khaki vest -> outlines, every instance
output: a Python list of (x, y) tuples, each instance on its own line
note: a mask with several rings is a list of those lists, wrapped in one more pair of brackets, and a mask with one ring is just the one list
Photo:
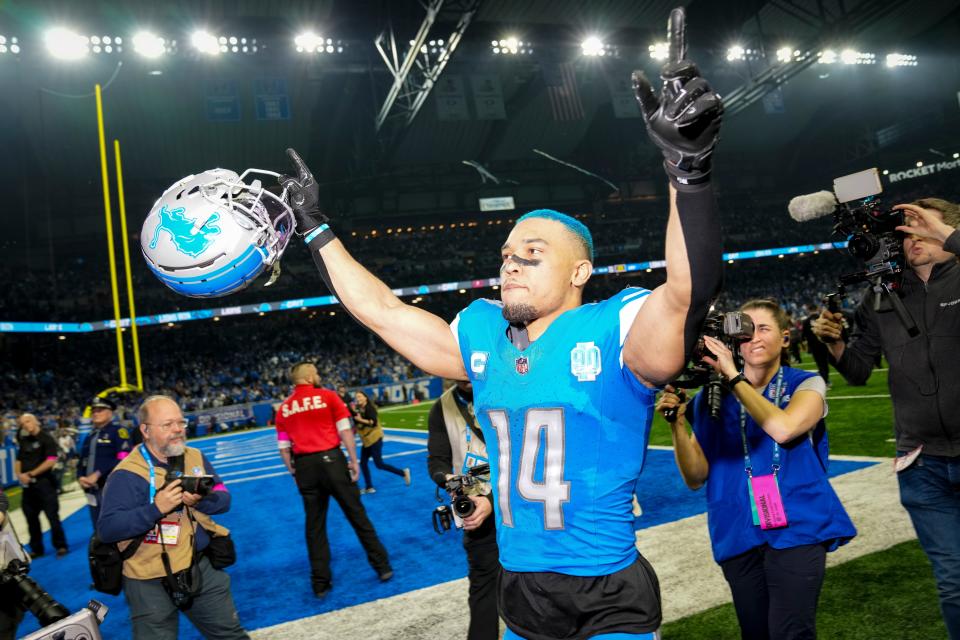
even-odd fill
[(381, 439), (383, 438), (383, 430), (378, 418), (374, 425), (370, 425), (362, 424), (356, 421), (355, 424), (362, 441), (362, 444), (365, 448), (371, 446)]
[[(486, 446), (475, 433), (472, 432), (468, 450), (466, 437), (468, 425), (459, 406), (454, 397), (456, 386), (452, 387), (442, 394), (439, 400), (441, 406), (451, 448), (454, 475), (461, 475), (463, 468), (463, 464), (467, 453), (473, 453), (486, 459), (487, 455)], [(473, 424), (476, 429), (480, 428), (473, 413), (472, 404), (469, 409)]]
[[(163, 549), (161, 544), (141, 543), (134, 555), (123, 563), (123, 575), (128, 578), (143, 580), (160, 578), (166, 575), (161, 556)], [(180, 530), (177, 545), (165, 545), (173, 573), (189, 568), (192, 559), (195, 532), (193, 524), (184, 509), (162, 517), (164, 521), (180, 521)], [(120, 462), (115, 469), (132, 472), (149, 482), (150, 478), (149, 468), (140, 449), (145, 445), (140, 445)], [(191, 508), (190, 513), (199, 525), (203, 527), (211, 537), (227, 536), (230, 530), (216, 524), (209, 516)], [(186, 446), (184, 457), (184, 469), (191, 469), (195, 467), (204, 468), (201, 451)], [(155, 465), (155, 486), (158, 490), (164, 484), (166, 477), (166, 469)], [(118, 542), (118, 547), (122, 550), (134, 540)]]

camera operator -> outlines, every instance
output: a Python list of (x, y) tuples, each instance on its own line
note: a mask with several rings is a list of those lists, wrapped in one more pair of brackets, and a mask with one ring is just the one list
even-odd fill
[[(487, 453), (482, 431), (474, 413), (472, 384), (468, 381), (459, 381), (446, 391), (432, 407), (428, 419), (428, 470), (432, 479), (442, 488), (453, 475), (466, 473), (472, 460), (475, 464), (487, 461)], [(476, 506), (475, 512), (462, 520), (464, 532), (463, 543), (468, 559), (469, 598), (470, 618), (468, 640), (496, 640), (499, 635), (499, 623), (496, 586), (500, 570), (495, 521), (491, 516), (493, 512), (492, 493), (488, 482), (483, 496), (469, 496)]]
[(856, 329), (848, 344), (841, 339), (841, 314), (824, 311), (811, 327), (817, 337), (826, 343), (837, 370), (854, 386), (866, 383), (881, 351), (889, 364), (888, 382), (893, 405), (901, 502), (909, 513), (920, 542), (932, 564), (939, 591), (941, 608), (951, 639), (960, 640), (960, 516), (960, 377), (957, 364), (960, 359), (960, 266), (956, 263), (960, 248), (960, 206), (941, 199), (927, 198), (894, 207), (904, 212), (907, 224), (896, 229), (907, 234), (903, 241), (908, 268), (904, 270), (899, 297), (921, 331), (913, 338), (895, 314), (874, 310), (869, 293), (856, 310)]
[(719, 420), (711, 418), (704, 391), (691, 403), (693, 434), (687, 432), (684, 416), (691, 412), (669, 385), (656, 407), (671, 424), (676, 461), (685, 483), (696, 491), (706, 482), (709, 530), (713, 553), (730, 587), (742, 637), (749, 640), (815, 638), (816, 607), (825, 571), (826, 554), (852, 539), (857, 532), (828, 481), (825, 384), (818, 375), (785, 366), (790, 329), (784, 311), (772, 300), (753, 300), (740, 307), (754, 322), (753, 336), (738, 347), (744, 363), (743, 372), (738, 371), (731, 350), (724, 342), (705, 335), (705, 347), (716, 356), (703, 358), (726, 379), (730, 393), (724, 394)]
[[(234, 558), (224, 561), (222, 555), (229, 531), (212, 520), (211, 515), (225, 513), (231, 507), (231, 496), (204, 455), (199, 450), (186, 446), (184, 438), (186, 422), (177, 403), (167, 396), (155, 395), (144, 399), (138, 415), (143, 442), (113, 470), (106, 483), (97, 531), (102, 542), (117, 543), (122, 552), (129, 544), (137, 544), (136, 551), (123, 562), (123, 591), (129, 605), (134, 639), (176, 639), (181, 610), (207, 638), (249, 640), (240, 624), (230, 589), (230, 576), (218, 567), (228, 566)], [(184, 490), (179, 465), (191, 476), (213, 476), (209, 491), (205, 496), (198, 483), (198, 494)]]

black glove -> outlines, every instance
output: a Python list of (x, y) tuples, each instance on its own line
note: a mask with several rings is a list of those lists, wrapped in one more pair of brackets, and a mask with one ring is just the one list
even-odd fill
[(328, 222), (328, 218), (319, 211), (319, 187), (314, 177), (301, 158), (295, 150), (288, 148), (286, 152), (295, 169), (297, 177), (282, 174), (279, 178), (280, 185), (287, 190), (289, 204), (294, 212), (297, 234), (304, 236)]
[(685, 13), (683, 8), (674, 8), (671, 13), (668, 24), (669, 60), (661, 69), (663, 87), (659, 97), (655, 94), (651, 84), (642, 71), (634, 71), (632, 76), (635, 92), (651, 139), (661, 150), (665, 158), (664, 168), (677, 186), (694, 185), (706, 182), (709, 178), (711, 155), (718, 139), (723, 110), (721, 99), (701, 76), (695, 64), (686, 59)]

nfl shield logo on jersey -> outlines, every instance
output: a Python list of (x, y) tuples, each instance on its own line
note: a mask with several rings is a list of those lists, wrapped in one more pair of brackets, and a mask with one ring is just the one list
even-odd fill
[(529, 371), (529, 362), (528, 358), (524, 356), (519, 356), (521, 357), (516, 358), (515, 363), (517, 373), (523, 375), (527, 374)]
[(571, 350), (571, 373), (577, 377), (578, 381), (582, 382), (587, 381), (594, 381), (602, 369), (600, 349), (592, 342), (585, 343), (577, 343), (576, 347)]

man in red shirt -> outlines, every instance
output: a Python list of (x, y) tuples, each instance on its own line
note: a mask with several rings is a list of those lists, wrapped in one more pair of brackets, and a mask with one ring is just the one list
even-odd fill
[[(359, 474), (355, 445), (348, 408), (334, 391), (320, 388), (318, 371), (312, 363), (302, 362), (293, 366), (290, 376), (295, 386), (294, 393), (279, 405), (276, 417), (279, 450), (289, 471), (294, 477), (303, 500), (306, 516), (306, 537), (314, 593), (321, 598), (327, 595), (332, 586), (329, 545), (326, 530), (326, 517), (331, 495), (337, 501), (366, 551), (368, 560), (381, 581), (389, 580), (393, 575), (386, 551), (364, 509), (356, 483)], [(348, 462), (340, 448), (341, 442), (348, 451)]]

